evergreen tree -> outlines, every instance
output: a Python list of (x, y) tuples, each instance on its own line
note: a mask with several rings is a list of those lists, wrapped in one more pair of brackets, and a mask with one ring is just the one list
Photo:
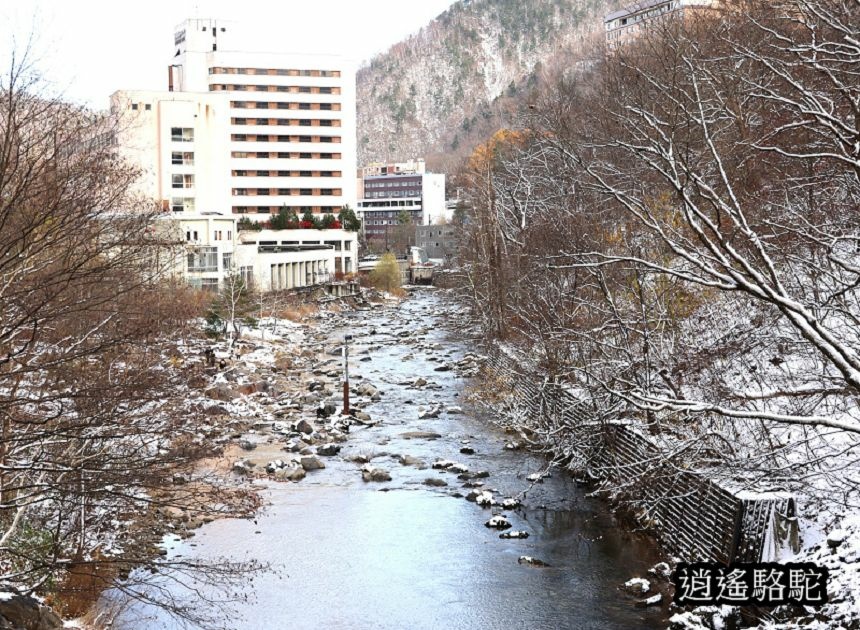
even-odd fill
[(359, 231), (361, 227), (361, 221), (356, 216), (355, 212), (351, 209), (349, 205), (344, 205), (339, 213), (338, 218), (343, 228), (348, 231)]

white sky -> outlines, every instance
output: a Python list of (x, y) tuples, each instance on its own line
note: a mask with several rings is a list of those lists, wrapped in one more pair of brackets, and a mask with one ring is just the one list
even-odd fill
[(67, 98), (101, 109), (107, 107), (109, 94), (118, 89), (166, 89), (166, 67), (172, 61), (174, 27), (187, 17), (203, 17), (240, 21), (252, 26), (268, 39), (274, 34), (282, 51), (326, 52), (346, 55), (359, 63), (418, 30), (451, 5), (454, 0), (0, 0), (0, 72), (7, 74), (12, 50), (23, 50), (33, 34), (31, 47), (36, 67), (49, 85)]

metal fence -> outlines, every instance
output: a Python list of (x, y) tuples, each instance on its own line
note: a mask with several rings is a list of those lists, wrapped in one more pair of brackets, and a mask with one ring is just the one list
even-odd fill
[(494, 388), (513, 402), (526, 421), (544, 427), (577, 433), (570, 468), (581, 469), (608, 484), (626, 485), (630, 479), (648, 480), (635, 485), (637, 502), (652, 507), (639, 517), (656, 535), (667, 550), (685, 560), (717, 561), (725, 563), (770, 560), (780, 542), (796, 538), (795, 501), (790, 495), (733, 491), (702, 473), (683, 470), (655, 470), (655, 463), (661, 460), (659, 446), (626, 422), (596, 423), (585, 404), (563, 384), (549, 382), (529, 360), (493, 346), (488, 355), (486, 369), (497, 382)]

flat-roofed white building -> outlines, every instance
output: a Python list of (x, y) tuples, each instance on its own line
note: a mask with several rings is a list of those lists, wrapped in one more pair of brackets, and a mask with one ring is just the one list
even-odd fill
[(244, 278), (252, 277), (253, 286), (263, 292), (289, 290), (323, 284), (334, 279), (334, 251), (332, 247), (307, 245), (303, 246), (262, 245), (251, 243), (238, 243), (236, 247), (238, 268)]
[(268, 230), (264, 229), (259, 231), (243, 231), (238, 234), (241, 244), (266, 246), (306, 247), (318, 246), (330, 248), (333, 252), (333, 263), (331, 267), (331, 273), (355, 274), (358, 251), (358, 233), (339, 229), (298, 229)]
[(182, 212), (163, 216), (159, 221), (160, 227), (172, 235), (178, 246), (171, 272), (199, 289), (216, 291), (223, 287), (226, 280), (234, 275), (240, 277), (251, 287), (264, 292), (295, 289), (332, 282), (338, 271), (354, 272), (357, 253), (357, 233), (339, 229), (317, 230), (272, 230), (239, 232), (237, 218), (232, 215)]
[(274, 51), (277, 46), (255, 45), (271, 51), (258, 53), (247, 48), (250, 32), (243, 33), (243, 24), (210, 19), (188, 19), (176, 27), (166, 92), (122, 90), (111, 96), (112, 110), (122, 116), (122, 130), (118, 135), (119, 152), (143, 170), (139, 191), (156, 199), (173, 212), (206, 211), (243, 215), (262, 222), (285, 206), (300, 215), (309, 209), (316, 214), (337, 214), (345, 203), (356, 207), (355, 181), (356, 157), (355, 70), (351, 63), (337, 56), (298, 54)]

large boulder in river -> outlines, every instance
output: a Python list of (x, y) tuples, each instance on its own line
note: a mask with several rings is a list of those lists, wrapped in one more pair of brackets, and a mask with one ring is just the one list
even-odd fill
[(502, 529), (507, 529), (511, 527), (510, 523), (507, 519), (500, 515), (491, 517), (484, 525), (489, 528)]
[(306, 420), (302, 419), (297, 422), (294, 426), (295, 431), (309, 435), (313, 433), (314, 430), (311, 424)]
[(306, 475), (306, 471), (301, 466), (288, 466), (290, 467), (281, 468), (276, 471), (274, 475), (274, 478), (279, 481), (287, 481), (287, 480), (296, 482), (302, 480)]
[(359, 395), (371, 397), (377, 396), (379, 393), (378, 389), (370, 383), (364, 382), (355, 387), (355, 392)]
[(304, 456), (300, 458), (300, 463), (303, 469), (307, 471), (316, 470), (325, 468), (325, 464), (318, 457), (314, 456)]
[(316, 453), (321, 456), (334, 456), (338, 454), (341, 449), (341, 445), (330, 443), (319, 446), (316, 450)]
[(550, 565), (540, 559), (529, 556), (520, 556), (518, 559), (518, 564), (522, 564), (530, 566), (539, 567), (549, 567)]
[(246, 460), (239, 460), (234, 462), (232, 466), (232, 472), (239, 474), (249, 474), (254, 465), (253, 463)]
[(434, 418), (438, 417), (442, 410), (441, 405), (434, 405), (429, 408), (419, 412), (418, 419), (425, 419)]
[(362, 469), (362, 479), (366, 482), (384, 482), (391, 481), (391, 476), (385, 469), (371, 467), (370, 465), (365, 465)]
[(335, 405), (331, 403), (321, 403), (317, 409), (316, 414), (318, 418), (327, 418), (335, 414), (337, 410)]

